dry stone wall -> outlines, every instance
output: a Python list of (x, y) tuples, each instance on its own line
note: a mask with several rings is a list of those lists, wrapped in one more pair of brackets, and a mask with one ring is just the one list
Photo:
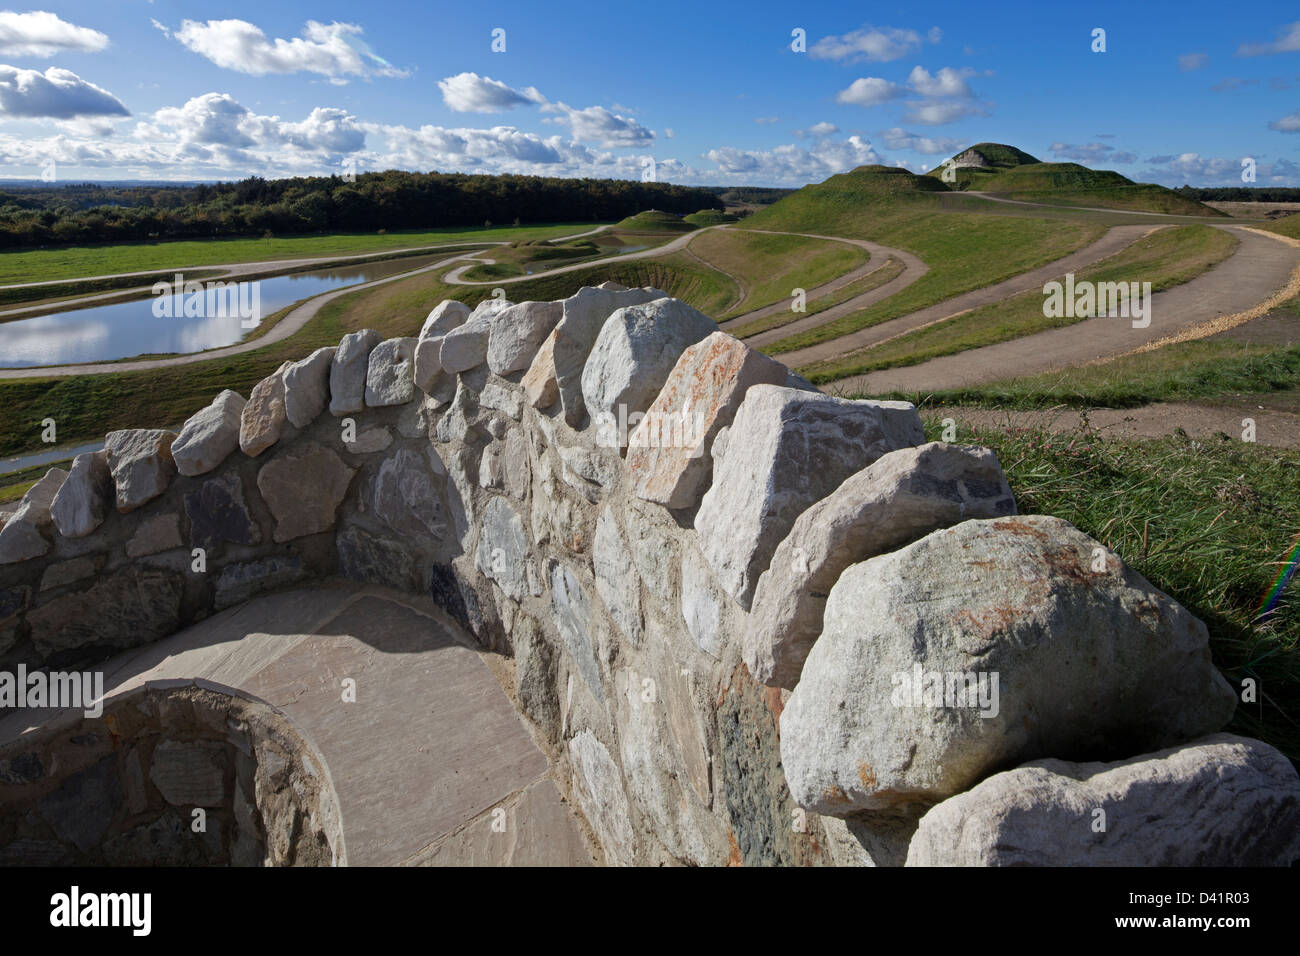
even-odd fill
[[(162, 636), (264, 590), (335, 575), (430, 595), (486, 647), (514, 658), (518, 706), (568, 764), (571, 794), (613, 864), (841, 864), (1055, 862), (1049, 842), (1004, 855), (1005, 832), (1070, 831), (1060, 862), (1161, 862), (1172, 841), (1204, 846), (1197, 863), (1292, 862), (1300, 813), (1300, 780), (1286, 759), (1259, 742), (1213, 736), (1232, 716), (1236, 695), (1211, 664), (1205, 627), (1098, 543), (1056, 518), (1020, 515), (995, 456), (986, 449), (927, 442), (912, 405), (828, 397), (663, 292), (605, 284), (554, 303), (441, 303), (416, 337), (386, 340), (366, 331), (283, 367), (243, 397), (225, 391), (180, 431), (115, 432), (102, 451), (38, 482), (0, 535), (0, 667), (81, 665)], [(1213, 777), (1268, 790), (1269, 827), (1197, 813), (1188, 796)], [(1034, 789), (1007, 815), (1005, 793), (1026, 773), (1053, 773), (1054, 787)], [(1092, 809), (1104, 809), (1111, 829), (1096, 832)]]
[(54, 865), (321, 866), (347, 863), (337, 799), (323, 760), (283, 714), (263, 701), (208, 682), (157, 681), (114, 697), (94, 719), (70, 713), (0, 748), (0, 865)]

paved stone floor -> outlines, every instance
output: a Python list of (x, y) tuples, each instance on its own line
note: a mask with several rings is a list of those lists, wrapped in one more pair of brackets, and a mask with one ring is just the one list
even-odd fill
[[(106, 697), (148, 681), (202, 678), (253, 694), (282, 710), (324, 757), (338, 793), (349, 865), (589, 865), (603, 858), (554, 782), (553, 768), (472, 640), (431, 603), (370, 587), (325, 587), (290, 591), (262, 597), (222, 613), (165, 640), (119, 655), (103, 664)], [(25, 710), (0, 719), (0, 740), (8, 740), (49, 715)]]

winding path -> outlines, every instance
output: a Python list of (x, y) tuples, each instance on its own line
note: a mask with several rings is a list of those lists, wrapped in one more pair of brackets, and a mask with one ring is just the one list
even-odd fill
[[(911, 253), (869, 241), (813, 234), (761, 230), (766, 233), (795, 236), (841, 242), (867, 250), (871, 257), (862, 267), (806, 292), (808, 300), (814, 300), (830, 293), (885, 266), (891, 257), (903, 263), (903, 271), (889, 282), (819, 312), (746, 338), (746, 344), (756, 348), (806, 329), (816, 327), (837, 318), (863, 309), (896, 293), (918, 279), (929, 270), (924, 262)], [(789, 310), (790, 302), (783, 300), (719, 323), (720, 328), (729, 331), (751, 321)], [(760, 230), (742, 230), (756, 233)]]
[(789, 352), (775, 354), (776, 358), (792, 368), (798, 368), (820, 361), (841, 357), (852, 351), (878, 344), (886, 340), (973, 309), (992, 304), (1021, 293), (1041, 288), (1043, 284), (1066, 273), (1084, 268), (1121, 250), (1159, 227), (1147, 225), (1114, 226), (1095, 242), (1048, 264), (1014, 276), (996, 284), (979, 288), (909, 314), (858, 330), (828, 341)]
[[(1215, 226), (1235, 233), (1240, 243), (1234, 254), (1196, 278), (1152, 296), (1152, 319), (1148, 328), (1134, 329), (1129, 319), (1102, 317), (1085, 319), (1074, 324), (907, 366), (849, 377), (835, 381), (836, 391), (852, 394), (878, 394), (888, 392), (930, 392), (1037, 374), (1121, 355), (1216, 318), (1250, 310), (1279, 291), (1297, 286), (1300, 251), (1280, 236), (1238, 226)], [(794, 366), (789, 354), (779, 357)]]

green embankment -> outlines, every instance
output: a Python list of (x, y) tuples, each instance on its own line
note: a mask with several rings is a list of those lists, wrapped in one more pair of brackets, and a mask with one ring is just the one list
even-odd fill
[[(1044, 294), (1035, 290), (938, 322), (866, 349), (799, 369), (801, 373), (817, 384), (865, 372), (909, 365), (1083, 321), (1083, 317), (1044, 315)], [(1144, 237), (1122, 251), (1077, 273), (1076, 282), (1150, 282), (1153, 294), (1188, 281), (1232, 255), (1239, 242), (1234, 236), (1211, 226), (1170, 227)]]
[(1101, 223), (1052, 219), (1048, 217), (1007, 217), (943, 211), (938, 197), (946, 191), (940, 181), (889, 167), (869, 166), (832, 177), (820, 185), (807, 187), (747, 219), (747, 227), (869, 239), (914, 253), (926, 263), (930, 271), (908, 287), (875, 306), (774, 342), (764, 350), (775, 355), (838, 338), (847, 333), (892, 319), (973, 289), (984, 287), (1053, 261), (1100, 238), (1107, 228)]

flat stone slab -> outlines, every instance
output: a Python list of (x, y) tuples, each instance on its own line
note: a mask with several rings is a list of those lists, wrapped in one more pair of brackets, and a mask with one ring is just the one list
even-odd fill
[[(338, 795), (349, 865), (589, 865), (601, 859), (582, 824), (556, 790), (548, 760), (470, 639), (429, 604), (428, 614), (373, 588), (323, 587), (276, 593), (242, 604), (159, 642), (121, 654), (101, 665), (107, 697), (152, 680), (201, 678), (248, 692), (283, 710), (324, 758)], [(56, 712), (26, 710), (0, 718), (0, 742), (56, 716)], [(356, 702), (345, 702), (343, 680), (355, 680)]]

